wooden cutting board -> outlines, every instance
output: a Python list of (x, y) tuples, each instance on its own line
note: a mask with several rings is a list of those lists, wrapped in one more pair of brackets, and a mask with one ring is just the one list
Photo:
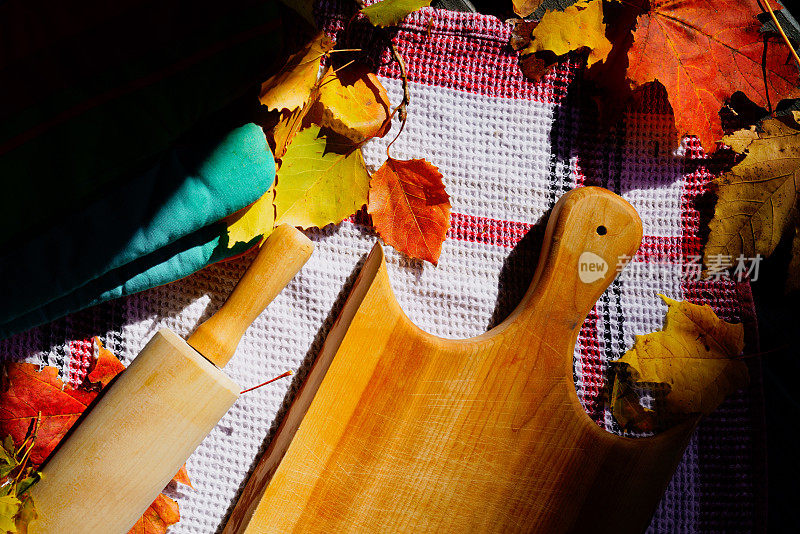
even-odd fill
[(634, 255), (642, 238), (641, 222), (635, 210), (619, 196), (596, 187), (572, 190), (557, 203), (550, 218), (537, 271), (523, 301), (505, 322), (483, 335), (465, 340), (444, 340), (421, 331), (404, 314), (392, 293), (381, 247), (374, 247), (311, 373), (247, 485), (227, 525), (225, 533), (296, 532), (536, 532), (545, 533), (576, 532), (643, 532), (685, 448), (695, 420), (652, 438), (630, 439), (608, 434), (589, 418), (577, 399), (573, 376), (573, 351), (583, 319), (615, 276), (619, 257)]

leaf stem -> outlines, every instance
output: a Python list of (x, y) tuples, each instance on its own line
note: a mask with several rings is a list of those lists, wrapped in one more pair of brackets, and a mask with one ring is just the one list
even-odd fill
[(784, 31), (775, 14), (768, 0), (763, 0), (763, 4), (765, 4), (766, 8), (770, 15), (772, 20), (776, 26), (780, 34), (785, 42), (789, 48), (794, 58), (798, 65), (798, 68), (800, 68), (800, 58), (791, 43), (787, 35)]
[(393, 111), (388, 120), (392, 119), (395, 113), (399, 112), (399, 116), (401, 120), (401, 126), (398, 132), (392, 141), (388, 144), (386, 149), (387, 157), (391, 157), (389, 151), (390, 147), (399, 137), (403, 131), (407, 120), (407, 107), (410, 102), (411, 96), (406, 66), (403, 57), (399, 52), (393, 40), (390, 47), (393, 59), (396, 61), (400, 70), (403, 90), (403, 99)]
[(260, 384), (244, 390), (239, 393), (242, 394), (252, 391), (259, 388), (285, 377), (290, 376), (294, 373), (290, 370), (278, 376), (264, 382)]
[(337, 73), (355, 62), (355, 60), (352, 60), (350, 61), (344, 65), (334, 70), (333, 73)]

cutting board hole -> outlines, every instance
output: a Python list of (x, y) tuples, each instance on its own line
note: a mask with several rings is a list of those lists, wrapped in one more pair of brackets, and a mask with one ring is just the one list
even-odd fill
[(607, 232), (607, 230), (605, 226), (601, 225), (597, 227), (596, 231), (598, 235), (605, 235)]

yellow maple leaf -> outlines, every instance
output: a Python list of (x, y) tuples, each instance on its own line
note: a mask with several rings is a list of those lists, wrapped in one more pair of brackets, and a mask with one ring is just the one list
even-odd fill
[(730, 256), (733, 261), (741, 254), (747, 257), (754, 257), (757, 253), (767, 257), (774, 251), (785, 232), (793, 228), (793, 221), (800, 189), (800, 130), (780, 120), (770, 118), (762, 122), (759, 127), (737, 131), (723, 138), (723, 142), (740, 154), (746, 154), (745, 158), (713, 183), (717, 190), (717, 202), (713, 219), (709, 223), (709, 237), (704, 252), (707, 265), (711, 256)]
[[(728, 323), (719, 319), (708, 305), (703, 306), (677, 301), (661, 295), (668, 308), (663, 330), (649, 334), (637, 336), (635, 344), (615, 365), (627, 365), (634, 383), (667, 385), (669, 389), (663, 408), (669, 415), (708, 414), (714, 411), (727, 395), (745, 386), (748, 382), (748, 371), (745, 363), (737, 358), (744, 347), (743, 325)], [(625, 427), (624, 398), (618, 395), (611, 402), (616, 416)]]
[(275, 186), (276, 225), (285, 223), (305, 228), (318, 227), (340, 222), (360, 209), (367, 201), (369, 177), (361, 150), (350, 145), (340, 143), (320, 134), (320, 126), (313, 125), (296, 134), (283, 157), (281, 166), (278, 171)]
[(588, 67), (606, 59), (612, 48), (612, 44), (605, 36), (606, 26), (603, 22), (602, 0), (582, 0), (561, 11), (548, 11), (532, 31), (530, 44), (522, 50), (522, 54), (533, 54), (539, 52), (549, 51), (557, 56), (561, 56), (573, 51), (584, 49), (591, 49), (588, 59)]
[(387, 92), (374, 73), (370, 72), (365, 65), (356, 64), (335, 72), (331, 71), (320, 81), (319, 94), (319, 102), (324, 107), (321, 119), (322, 126), (326, 126), (357, 143), (373, 137), (382, 137), (389, 129), (390, 106)]
[(320, 32), (298, 52), (292, 55), (282, 69), (263, 83), (261, 87), (260, 100), (263, 105), (270, 109), (291, 111), (305, 105), (308, 101), (312, 91), (317, 84), (322, 57), (333, 48), (334, 43), (324, 32)]

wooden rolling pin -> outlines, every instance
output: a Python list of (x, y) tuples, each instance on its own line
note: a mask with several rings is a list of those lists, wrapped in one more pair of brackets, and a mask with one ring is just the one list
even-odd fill
[(695, 419), (652, 438), (630, 439), (608, 433), (591, 420), (579, 403), (573, 377), (573, 354), (578, 333), (588, 312), (615, 277), (618, 260), (634, 255), (642, 236), (641, 219), (629, 203), (607, 190), (588, 186), (566, 193), (552, 211), (532, 284), (516, 310), (504, 322), (483, 335), (463, 340), (442, 339), (421, 331), (405, 315), (393, 295), (380, 245), (374, 247), (308, 378), (248, 482), (223, 534), (358, 532), (471, 533), (475, 532), (598, 533), (626, 534), (644, 532), (691, 434)]
[(262, 246), (257, 256), (220, 310), (205, 322), (185, 341), (169, 330), (159, 330), (125, 371), (118, 376), (91, 411), (42, 468), (42, 480), (31, 489), (39, 517), (29, 532), (60, 534), (126, 534), (237, 398), (242, 389), (219, 369), (229, 361), (246, 329), (305, 263), (314, 248), (310, 240), (294, 228), (285, 225), (275, 229)]

